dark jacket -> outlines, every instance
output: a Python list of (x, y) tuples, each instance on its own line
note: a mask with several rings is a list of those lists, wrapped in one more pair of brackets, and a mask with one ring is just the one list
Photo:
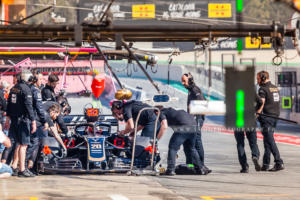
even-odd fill
[[(68, 129), (64, 122), (63, 117), (63, 116), (64, 115), (60, 114), (55, 121), (59, 126), (61, 130), (64, 134), (67, 134), (68, 133)], [(56, 102), (52, 101), (48, 101), (43, 103), (43, 107), (46, 112), (48, 112), (48, 109), (54, 104), (60, 105)]]
[(280, 100), (279, 89), (274, 85), (270, 82), (268, 82), (260, 86), (258, 93), (258, 94), (260, 97), (265, 99), (265, 103), (263, 109), (263, 114), (264, 114), (277, 117), (280, 115)]
[(20, 81), (11, 89), (9, 95), (7, 105), (7, 116), (12, 117), (22, 117), (30, 119), (31, 121), (35, 120), (34, 110), (33, 109), (32, 92), (29, 86), (26, 82), (22, 81)]
[(33, 97), (32, 100), (33, 100), (33, 104), (34, 112), (36, 120), (42, 124), (46, 123), (45, 111), (43, 107), (42, 98), (41, 92), (39, 88), (38, 88), (34, 85), (30, 85)]
[(3, 90), (0, 90), (0, 110), (2, 111), (6, 111), (7, 107), (7, 104), (6, 99), (5, 99)]
[(206, 97), (205, 99), (204, 95), (199, 87), (194, 84), (190, 85), (187, 89), (188, 89), (188, 93), (187, 108), (188, 112), (190, 112), (189, 109), (189, 104), (190, 104), (192, 100), (206, 100)]
[(54, 90), (51, 86), (47, 85), (42, 89), (42, 100), (45, 101), (56, 101), (56, 96)]

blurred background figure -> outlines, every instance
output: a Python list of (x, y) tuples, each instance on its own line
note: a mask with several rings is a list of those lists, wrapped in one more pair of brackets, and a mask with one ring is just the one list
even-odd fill
[[(5, 178), (6, 178), (12, 175), (12, 169), (7, 165), (3, 163), (0, 163), (0, 179)], [(0, 130), (0, 144), (2, 144), (6, 147), (9, 148), (11, 145), (10, 139), (4, 134), (2, 130)]]

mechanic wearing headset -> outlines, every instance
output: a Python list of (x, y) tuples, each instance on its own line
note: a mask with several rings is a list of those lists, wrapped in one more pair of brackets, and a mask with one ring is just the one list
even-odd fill
[(182, 144), (185, 146), (186, 163), (195, 165), (195, 168), (199, 174), (205, 175), (209, 173), (209, 170), (204, 167), (195, 148), (195, 144), (197, 132), (197, 123), (193, 116), (183, 110), (176, 110), (172, 108), (165, 108), (159, 107), (161, 112), (159, 118), (161, 125), (161, 127), (157, 137), (159, 139), (161, 138), (168, 127), (168, 125), (173, 128), (174, 132), (169, 142), (168, 159), (168, 163), (167, 170), (165, 175), (175, 175), (175, 170), (176, 156), (179, 149)]
[(56, 96), (54, 90), (58, 83), (59, 83), (59, 79), (57, 75), (51, 74), (48, 77), (48, 82), (44, 88), (42, 90), (42, 100), (45, 101), (55, 101), (53, 102), (57, 101), (56, 98)]
[[(205, 100), (205, 98), (201, 90), (195, 83), (192, 75), (189, 73), (187, 74), (183, 74), (182, 77), (182, 85), (188, 90), (187, 109), (188, 113), (190, 113), (189, 106), (192, 100)], [(196, 136), (195, 148), (204, 167), (209, 173), (213, 170), (211, 170), (205, 166), (204, 161), (204, 150), (202, 142), (201, 129), (203, 125), (205, 118), (205, 116), (203, 115), (196, 115), (197, 126), (197, 130), (198, 134)], [(184, 145), (185, 149), (187, 148)]]
[(61, 95), (57, 96), (55, 94), (54, 90), (58, 83), (59, 83), (59, 79), (57, 75), (51, 74), (48, 77), (48, 82), (44, 88), (42, 90), (42, 100), (47, 102), (44, 102), (44, 107), (49, 108), (52, 104), (57, 102), (60, 106), (61, 104), (62, 115), (59, 115), (57, 119), (55, 120), (59, 126), (61, 131), (65, 134), (68, 135), (68, 130), (63, 120), (63, 116), (67, 115), (71, 112), (71, 108), (66, 98)]
[[(268, 171), (276, 171), (283, 170), (284, 168), (283, 160), (281, 159), (280, 154), (274, 139), (274, 130), (277, 124), (277, 119), (265, 116), (258, 116), (258, 120), (260, 123), (262, 129), (262, 133), (264, 138), (263, 141), (265, 150), (263, 158), (263, 165), (261, 169), (263, 171), (267, 171), (269, 168), (270, 162), (270, 158), (271, 152), (274, 157), (275, 165)], [(280, 113), (280, 102), (279, 89), (274, 85), (273, 85), (269, 79), (269, 73), (265, 71), (260, 71), (262, 72), (257, 73), (257, 83), (260, 87), (258, 91), (258, 95), (259, 95), (262, 101), (262, 106), (258, 109), (257, 113), (261, 113), (270, 116), (274, 117), (278, 117)]]
[(28, 160), (28, 169), (32, 169), (36, 155), (37, 152), (39, 147), (40, 139), (43, 135), (43, 131), (48, 129), (49, 126), (45, 115), (45, 111), (43, 107), (41, 91), (39, 89), (42, 83), (43, 75), (38, 72), (39, 71), (34, 71), (32, 76), (29, 81), (31, 82), (30, 88), (31, 88), (32, 93), (33, 107), (35, 116), (37, 123), (37, 130), (34, 134), (30, 135), (31, 143), (27, 149), (26, 160)]
[(32, 93), (28, 83), (29, 79), (32, 75), (30, 71), (24, 69), (21, 73), (21, 79), (10, 91), (8, 99), (7, 110), (7, 115), (10, 119), (11, 123), (9, 131), (14, 135), (17, 145), (14, 155), (14, 160), (12, 164), (12, 169), (13, 167), (15, 174), (19, 163), (19, 168), (18, 177), (33, 177), (33, 174), (29, 170), (25, 168), (25, 164), (26, 152), (27, 148), (30, 143), (30, 134), (35, 133), (36, 131), (36, 122), (34, 114), (32, 99)]
[[(136, 119), (138, 114), (140, 110), (146, 107), (150, 107), (150, 106), (139, 101), (136, 101), (132, 100), (134, 101), (129, 101), (125, 103), (121, 101), (114, 101), (112, 104), (111, 112), (112, 110), (113, 115), (117, 120), (121, 121), (125, 120), (126, 123), (125, 130), (120, 131), (118, 134), (122, 136), (129, 133), (133, 133)], [(147, 137), (153, 138), (156, 116), (153, 110), (146, 110), (141, 113), (138, 123), (137, 131), (143, 130), (142, 131), (141, 135)], [(159, 122), (157, 125), (157, 133), (158, 133), (160, 126)]]

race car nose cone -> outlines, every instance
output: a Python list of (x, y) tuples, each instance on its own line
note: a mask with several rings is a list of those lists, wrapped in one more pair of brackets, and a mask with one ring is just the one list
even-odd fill
[(103, 78), (97, 77), (96, 76), (93, 80), (91, 87), (93, 93), (96, 98), (100, 98), (99, 97), (102, 93), (104, 90), (105, 83), (105, 79)]

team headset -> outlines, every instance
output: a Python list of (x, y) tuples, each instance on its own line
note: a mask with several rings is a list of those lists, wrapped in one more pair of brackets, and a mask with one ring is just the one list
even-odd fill
[[(62, 108), (64, 108), (63, 112), (66, 113), (71, 113), (71, 107), (67, 100), (67, 99), (64, 98), (60, 104)], [(66, 108), (63, 107), (67, 106), (66, 107)]]
[(260, 72), (260, 78), (262, 82), (266, 82), (265, 81), (267, 78), (265, 74), (265, 71), (261, 71), (263, 72)]
[(194, 84), (194, 80), (192, 75), (189, 71), (189, 73), (185, 73), (184, 76), (188, 77), (188, 83), (189, 85), (193, 85)]
[(31, 81), (34, 85), (38, 80), (38, 77), (37, 77), (40, 73), (40, 71), (36, 71), (34, 75), (30, 76), (29, 81), (30, 83)]
[(123, 106), (124, 105), (123, 101), (116, 101), (112, 103), (112, 110), (115, 109), (120, 110)]

